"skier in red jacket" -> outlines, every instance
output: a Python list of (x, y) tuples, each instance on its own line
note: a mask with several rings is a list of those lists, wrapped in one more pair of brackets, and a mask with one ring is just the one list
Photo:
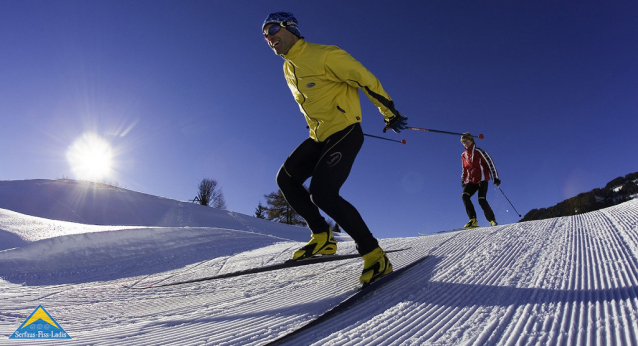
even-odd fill
[(462, 135), (461, 140), (465, 150), (462, 154), (462, 180), (463, 192), (462, 197), (466, 210), (468, 216), (470, 220), (464, 227), (467, 228), (474, 228), (478, 227), (475, 209), (471, 201), (471, 197), (478, 191), (478, 196), (479, 204), (483, 210), (486, 218), (493, 227), (497, 225), (494, 214), (486, 199), (488, 187), (488, 181), (492, 178), (496, 186), (499, 186), (501, 182), (493, 161), (487, 152), (475, 146), (474, 138), (468, 131)]

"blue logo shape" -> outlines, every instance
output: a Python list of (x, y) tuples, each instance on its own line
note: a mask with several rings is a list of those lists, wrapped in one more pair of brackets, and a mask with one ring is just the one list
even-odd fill
[(71, 337), (64, 331), (44, 308), (40, 304), (17, 330), (8, 339), (71, 339)]

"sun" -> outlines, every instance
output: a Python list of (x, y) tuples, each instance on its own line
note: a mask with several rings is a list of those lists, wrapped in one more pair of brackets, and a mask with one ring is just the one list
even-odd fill
[(112, 164), (113, 154), (110, 144), (100, 136), (92, 132), (88, 132), (76, 139), (69, 147), (66, 154), (67, 160), (73, 173), (77, 179), (85, 180), (98, 181), (106, 178), (110, 176), (112, 172)]

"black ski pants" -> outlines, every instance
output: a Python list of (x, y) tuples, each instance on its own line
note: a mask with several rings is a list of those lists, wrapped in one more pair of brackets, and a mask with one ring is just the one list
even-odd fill
[[(348, 177), (355, 159), (363, 143), (364, 139), (361, 127), (358, 123), (349, 126), (345, 129), (330, 136), (323, 142), (317, 142), (310, 138), (301, 143), (288, 157), (277, 174), (277, 183), (287, 201), (295, 211), (304, 218), (313, 233), (325, 232), (330, 228), (318, 209), (322, 210), (353, 238), (361, 255), (368, 253), (378, 247), (378, 241), (374, 238), (357, 209), (341, 197), (339, 193), (341, 187)], [(312, 176), (308, 191), (303, 185), (306, 180)]]
[(470, 219), (476, 218), (476, 212), (474, 207), (471, 201), (471, 197), (478, 191), (478, 198), (479, 204), (483, 210), (485, 216), (488, 221), (495, 221), (495, 216), (489, 204), (486, 199), (488, 188), (488, 181), (482, 181), (477, 184), (469, 183), (465, 185), (463, 192), (462, 197), (466, 210), (467, 214)]

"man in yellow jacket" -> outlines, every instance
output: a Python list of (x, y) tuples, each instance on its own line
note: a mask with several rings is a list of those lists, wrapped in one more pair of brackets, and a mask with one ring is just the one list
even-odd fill
[[(359, 281), (369, 283), (392, 271), (392, 265), (365, 223), (356, 208), (340, 196), (339, 191), (349, 174), (355, 159), (363, 143), (364, 136), (360, 124), (362, 119), (359, 97), (359, 88), (378, 108), (387, 124), (384, 130), (391, 129), (398, 134), (407, 124), (407, 118), (396, 110), (392, 100), (382, 87), (378, 79), (360, 63), (345, 51), (335, 46), (315, 44), (305, 41), (299, 30), (296, 18), (289, 12), (278, 12), (268, 15), (262, 26), (263, 34), (270, 48), (284, 59), (284, 74), (287, 83), (307, 122), (311, 137), (301, 143), (286, 160), (278, 172), (277, 183), (284, 196), (293, 209), (306, 221), (312, 233), (310, 242), (293, 254), (293, 259), (300, 260), (314, 256), (336, 254), (337, 244), (327, 223), (320, 213), (319, 208), (334, 220), (353, 238), (364, 261), (364, 268)], [(302, 185), (310, 176), (312, 179), (308, 190)]]

